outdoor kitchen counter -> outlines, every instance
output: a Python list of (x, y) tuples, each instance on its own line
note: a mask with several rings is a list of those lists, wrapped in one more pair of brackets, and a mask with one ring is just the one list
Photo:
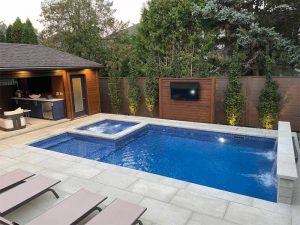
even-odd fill
[(54, 98), (53, 99), (41, 98), (34, 99), (30, 98), (22, 98), (14, 97), (11, 99), (18, 100), (23, 100), (38, 101), (51, 102), (60, 101), (64, 101), (64, 99), (60, 99)]
[(45, 119), (57, 120), (62, 119), (66, 117), (65, 107), (65, 103), (64, 99), (52, 99), (40, 98), (36, 99), (28, 98), (22, 98), (14, 97), (12, 98), (15, 102), (16, 107), (20, 107), (25, 110), (30, 110), (29, 112), (29, 116), (32, 117), (36, 118)]

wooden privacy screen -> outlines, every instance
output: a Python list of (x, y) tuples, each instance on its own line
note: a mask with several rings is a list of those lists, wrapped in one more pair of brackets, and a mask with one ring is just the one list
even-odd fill
[[(159, 108), (160, 118), (167, 119), (179, 120), (199, 122), (210, 123), (214, 123), (215, 101), (215, 91), (216, 83), (215, 78), (162, 78), (159, 82)], [(171, 95), (170, 86), (171, 82), (199, 82), (199, 99), (195, 101), (177, 100), (171, 99)]]

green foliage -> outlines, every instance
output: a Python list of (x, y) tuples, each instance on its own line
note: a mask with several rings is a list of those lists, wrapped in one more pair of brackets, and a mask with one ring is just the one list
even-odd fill
[(109, 94), (111, 102), (112, 109), (113, 113), (119, 114), (121, 111), (121, 80), (119, 76), (117, 71), (115, 71), (115, 67), (114, 69), (111, 69), (111, 73), (109, 76), (108, 84), (109, 90)]
[(132, 62), (130, 62), (129, 65), (130, 70), (130, 74), (128, 78), (129, 86), (128, 94), (129, 104), (129, 110), (132, 115), (135, 115), (138, 110), (139, 105), (141, 100), (141, 91), (138, 84), (138, 75), (140, 75), (136, 72), (138, 71), (135, 67), (136, 64)]
[(23, 25), (19, 17), (17, 17), (17, 18), (13, 24), (11, 30), (11, 40), (7, 39), (7, 42), (14, 43), (22, 43), (23, 31)]
[(298, 43), (300, 22), (300, 0), (269, 0), (267, 1), (259, 1), (261, 2), (260, 6), (264, 6), (265, 7), (260, 7), (258, 12), (259, 22), (262, 26), (271, 28), (274, 27), (274, 31), (280, 34), (285, 38), (290, 40), (294, 44)]
[(5, 24), (4, 23), (0, 21), (0, 42), (5, 42), (6, 40), (6, 32), (7, 28)]
[(100, 62), (104, 62), (107, 58), (103, 55), (107, 53), (104, 39), (110, 34), (114, 32), (125, 28), (128, 25), (118, 21), (112, 15), (116, 12), (112, 8), (113, 3), (111, 1), (101, 0), (45, 0), (42, 4), (42, 22), (45, 28), (41, 33), (41, 37), (43, 44), (71, 53), (84, 58)]
[(190, 76), (207, 76), (207, 74), (212, 73), (213, 69), (202, 70), (203, 67), (210, 68), (209, 63), (210, 58), (215, 56), (213, 54), (209, 55), (208, 53), (215, 45), (215, 41), (217, 37), (214, 29), (206, 30), (206, 25), (194, 15), (193, 5), (204, 5), (205, 0), (181, 0), (177, 1), (171, 0), (155, 0), (147, 2), (149, 3), (142, 13), (142, 19), (138, 29), (137, 44), (139, 54), (145, 62), (148, 57), (155, 56), (161, 76), (183, 77)]
[(25, 23), (23, 25), (22, 42), (22, 43), (29, 44), (38, 44), (38, 39), (36, 33), (32, 24), (30, 20), (28, 18)]
[(281, 96), (278, 90), (279, 86), (277, 82), (272, 79), (271, 75), (271, 71), (272, 61), (268, 58), (267, 67), (266, 81), (265, 85), (260, 94), (259, 100), (259, 104), (257, 108), (259, 113), (259, 119), (261, 124), (263, 128), (270, 129), (272, 129), (274, 125), (277, 121), (279, 116), (280, 110), (280, 108)]
[(12, 41), (12, 25), (9, 25), (6, 30), (6, 38), (5, 42), (10, 42), (11, 39)]
[(146, 80), (145, 97), (146, 107), (147, 109), (151, 114), (153, 117), (153, 113), (158, 101), (159, 88), (158, 84), (159, 78), (158, 70), (158, 66), (153, 57), (150, 57), (147, 62), (146, 65)]
[(22, 22), (18, 17), (13, 24), (8, 26), (8, 27), (5, 32), (5, 40), (3, 41), (10, 43), (15, 43), (34, 44), (38, 44), (38, 40), (36, 32), (30, 20), (28, 18), (25, 23), (22, 23)]
[[(276, 62), (284, 64), (288, 63), (292, 66), (299, 65), (299, 57), (300, 49), (292, 41), (288, 40), (276, 31), (284, 30), (271, 21), (277, 20), (276, 16), (273, 12), (280, 9), (281, 10), (285, 9), (286, 12), (292, 12), (298, 14), (295, 9), (299, 9), (300, 4), (295, 5), (296, 0), (288, 0), (284, 1), (278, 0), (270, 0), (266, 1), (262, 0), (257, 1), (249, 0), (242, 1), (238, 0), (208, 0), (204, 8), (195, 5), (195, 10), (199, 18), (206, 20), (214, 26), (219, 28), (220, 34), (219, 43), (224, 45), (223, 56), (223, 61), (229, 61), (234, 50), (237, 44), (240, 46), (239, 51), (246, 55), (244, 63), (247, 70), (247, 74), (259, 75), (264, 72), (265, 64), (268, 57), (277, 52)], [(300, 21), (293, 14), (294, 20), (290, 24), (299, 24), (295, 27), (291, 27), (286, 32), (291, 34), (291, 36), (297, 36), (298, 31), (294, 32), (299, 28)], [(285, 19), (289, 17), (282, 14)], [(293, 4), (289, 5), (292, 1)]]
[(242, 91), (242, 84), (240, 78), (241, 72), (242, 72), (240, 60), (240, 55), (234, 52), (232, 61), (231, 62), (229, 68), (229, 81), (225, 95), (224, 106), (225, 110), (226, 118), (229, 124), (230, 125), (234, 126), (239, 124), (243, 111), (244, 113), (245, 103), (245, 98)]

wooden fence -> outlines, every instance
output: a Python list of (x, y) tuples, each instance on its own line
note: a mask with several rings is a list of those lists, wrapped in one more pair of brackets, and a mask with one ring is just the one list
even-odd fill
[[(300, 131), (300, 77), (273, 77), (279, 84), (279, 88), (282, 98), (282, 103), (281, 107), (280, 120), (291, 122), (293, 131)], [(260, 127), (258, 116), (257, 108), (260, 92), (265, 82), (264, 77), (242, 77), (243, 87), (243, 91), (246, 97), (246, 108), (240, 125), (250, 127)], [(224, 109), (224, 92), (226, 88), (228, 80), (224, 77), (218, 77), (216, 80), (215, 107), (215, 123), (226, 124)], [(110, 100), (108, 92), (108, 78), (100, 78), (100, 85), (101, 107), (102, 112), (107, 113), (112, 113), (110, 104)], [(122, 105), (121, 114), (129, 114), (127, 92), (128, 94), (128, 82), (125, 77), (122, 81)], [(140, 108), (137, 113), (138, 116), (150, 116), (145, 107), (144, 96), (142, 96)], [(145, 78), (140, 78), (138, 82), (143, 94), (145, 87)], [(159, 117), (158, 109), (156, 109), (154, 116)]]

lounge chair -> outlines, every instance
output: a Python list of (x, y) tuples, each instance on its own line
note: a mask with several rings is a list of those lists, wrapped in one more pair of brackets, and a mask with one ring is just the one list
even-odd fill
[(17, 170), (12, 171), (0, 176), (0, 193), (13, 187), (24, 182), (25, 182), (25, 180), (35, 175), (35, 174), (19, 169), (15, 169)]
[(0, 217), (0, 224), (3, 225), (19, 225), (17, 223), (11, 222), (2, 217)]
[(92, 212), (96, 210), (102, 211), (98, 206), (98, 205), (108, 198), (107, 197), (82, 189), (77, 192), (49, 210), (47, 212), (36, 218), (27, 224), (25, 225), (64, 225), (77, 224), (81, 220), (87, 216)]
[(0, 129), (1, 129), (5, 131), (10, 131), (22, 129), (26, 127), (26, 122), (24, 116), (24, 110), (20, 108), (17, 109), (13, 111), (5, 111), (3, 116), (0, 116), (4, 118), (0, 118)]
[(100, 213), (90, 220), (86, 225), (133, 225), (138, 224), (142, 225), (142, 223), (139, 219), (143, 214), (146, 210), (146, 208), (140, 206), (135, 204), (130, 203), (120, 200), (116, 200), (108, 206)]
[(19, 185), (0, 194), (0, 216), (6, 215), (7, 214), (19, 207), (36, 198), (45, 193), (50, 191), (54, 194), (56, 198), (59, 198), (58, 194), (52, 189), (50, 189), (61, 181), (53, 179), (42, 175), (37, 175), (31, 179)]

